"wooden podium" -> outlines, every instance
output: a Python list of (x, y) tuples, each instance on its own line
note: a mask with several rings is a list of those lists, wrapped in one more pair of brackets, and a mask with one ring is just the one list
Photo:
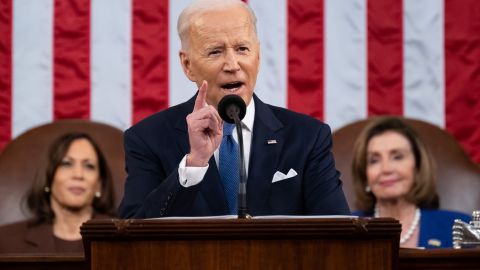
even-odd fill
[(366, 219), (348, 218), (271, 218), (267, 219), (196, 219), (113, 220), (90, 220), (80, 228), (84, 240), (86, 261), (92, 270), (101, 269), (217, 269), (383, 269), (397, 269), (401, 226), (396, 220), (389, 218)]

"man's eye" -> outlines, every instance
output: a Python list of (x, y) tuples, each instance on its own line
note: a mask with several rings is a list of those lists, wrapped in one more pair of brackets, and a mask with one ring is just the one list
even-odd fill
[(222, 52), (219, 50), (215, 50), (211, 51), (207, 54), (210, 56), (214, 56), (219, 54)]
[(248, 52), (249, 50), (249, 48), (245, 46), (242, 46), (238, 48), (238, 51), (243, 52)]

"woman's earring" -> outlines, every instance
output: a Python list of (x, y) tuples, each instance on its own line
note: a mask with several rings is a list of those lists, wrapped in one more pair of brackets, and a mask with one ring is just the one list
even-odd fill
[(100, 198), (102, 194), (100, 193), (102, 192), (99, 191), (95, 192), (95, 196), (96, 198)]
[(44, 192), (47, 193), (51, 192), (50, 191), (50, 188), (47, 186), (44, 187)]
[(370, 193), (371, 191), (371, 187), (367, 185), (365, 188), (365, 192)]

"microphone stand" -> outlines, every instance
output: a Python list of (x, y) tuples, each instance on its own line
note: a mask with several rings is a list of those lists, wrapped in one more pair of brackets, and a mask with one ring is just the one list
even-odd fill
[(237, 201), (238, 215), (238, 219), (248, 219), (252, 217), (247, 213), (247, 207), (246, 184), (247, 180), (246, 175), (244, 152), (243, 136), (241, 123), (241, 119), (245, 116), (246, 112), (246, 105), (242, 98), (236, 95), (225, 95), (220, 101), (218, 105), (218, 110), (220, 115), (224, 121), (230, 123), (234, 122), (236, 127), (239, 147), (240, 153), (240, 170), (239, 172), (240, 176)]
[(238, 219), (245, 219), (252, 217), (247, 213), (246, 192), (246, 172), (244, 154), (243, 140), (243, 136), (241, 122), (239, 118), (238, 113), (233, 113), (232, 117), (234, 120), (236, 128), (240, 151), (240, 180), (238, 194)]

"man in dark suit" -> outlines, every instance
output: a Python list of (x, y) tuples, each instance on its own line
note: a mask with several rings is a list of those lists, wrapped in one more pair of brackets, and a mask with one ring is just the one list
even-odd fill
[(120, 217), (125, 218), (143, 218), (173, 216), (197, 216), (224, 215), (235, 212), (235, 207), (229, 203), (218, 168), (220, 161), (219, 150), (222, 141), (224, 124), (217, 112), (217, 104), (224, 95), (233, 94), (240, 96), (247, 105), (247, 112), (242, 124), (247, 172), (247, 212), (252, 215), (330, 215), (350, 213), (331, 151), (331, 133), (328, 126), (313, 118), (284, 109), (265, 104), (253, 93), (260, 64), (260, 46), (256, 31), (256, 19), (252, 10), (240, 0), (195, 1), (179, 16), (178, 27), (182, 48), (179, 54), (184, 72), (189, 79), (197, 84), (198, 94), (188, 101), (148, 117), (125, 132), (125, 151), (128, 177), (125, 186), (125, 194), (120, 207)]

